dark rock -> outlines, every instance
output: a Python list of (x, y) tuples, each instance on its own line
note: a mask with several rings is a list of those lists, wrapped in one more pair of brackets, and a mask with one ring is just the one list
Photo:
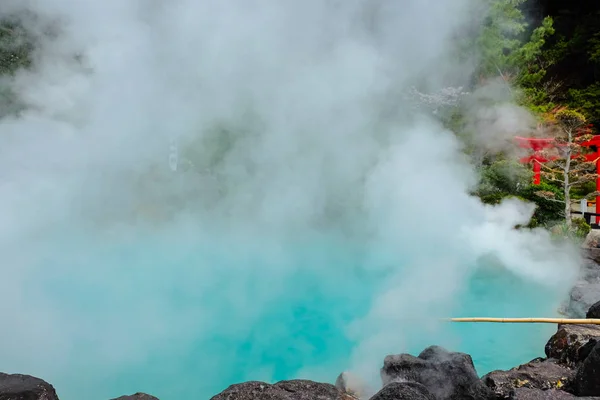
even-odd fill
[[(600, 281), (600, 266), (597, 262), (588, 260), (588, 261), (583, 262), (579, 276), (581, 280), (591, 283)], [(595, 250), (600, 251), (600, 248)]]
[(565, 315), (572, 318), (584, 318), (587, 312), (592, 305), (600, 300), (600, 292), (597, 291), (600, 286), (600, 266), (597, 261), (592, 261), (593, 257), (600, 261), (600, 248), (593, 247), (593, 250), (583, 249), (584, 256), (590, 256), (590, 251), (597, 253), (590, 259), (584, 261), (581, 265), (578, 280), (572, 288), (568, 299), (560, 308), (560, 312)]
[(351, 397), (343, 393), (333, 385), (326, 383), (319, 383), (307, 380), (290, 380), (286, 381), (281, 381), (275, 384), (274, 387), (278, 388), (290, 393), (292, 400), (333, 400), (350, 399)]
[(262, 382), (253, 381), (232, 385), (222, 392), (211, 398), (211, 400), (351, 400), (354, 398), (346, 394), (341, 392), (334, 386), (330, 384), (313, 382), (306, 380), (291, 380), (289, 381), (282, 381), (272, 385)]
[(595, 345), (578, 369), (575, 381), (574, 389), (576, 394), (580, 396), (600, 396), (600, 342)]
[(211, 400), (292, 400), (290, 394), (281, 389), (269, 384), (262, 382), (251, 381), (232, 385), (222, 392), (211, 398)]
[(138, 392), (132, 395), (128, 395), (119, 397), (111, 400), (159, 400), (159, 399), (153, 396), (143, 393)]
[(587, 267), (588, 265), (599, 264), (600, 262), (600, 232), (597, 230), (591, 230), (588, 234), (581, 246), (583, 256), (589, 261), (584, 267)]
[(479, 400), (490, 399), (495, 399), (495, 395), (479, 378), (475, 370), (471, 357), (467, 354), (448, 351), (438, 346), (433, 346), (426, 349), (417, 357), (406, 354), (387, 356), (384, 361), (384, 365), (381, 371), (382, 383), (386, 385), (392, 382), (416, 382), (425, 386), (439, 400), (451, 399), (475, 399)]
[(369, 400), (436, 400), (436, 398), (424, 387), (426, 386), (413, 382), (393, 382), (385, 386)]
[(577, 398), (573, 395), (564, 391), (555, 389), (546, 390), (527, 388), (516, 388), (511, 394), (509, 398), (511, 400), (576, 400)]
[(0, 400), (58, 400), (55, 390), (52, 385), (38, 378), (26, 375), (14, 374), (8, 374), (0, 373)]
[(596, 281), (591, 282), (585, 281), (578, 281), (571, 290), (568, 302), (565, 308), (565, 312), (569, 317), (576, 318), (584, 318), (591, 306), (600, 301), (600, 281)]
[(558, 363), (552, 359), (547, 360), (539, 359), (535, 359), (528, 363), (514, 368), (507, 371), (493, 371), (484, 376), (482, 380), (496, 395), (500, 399), (506, 399), (511, 398), (511, 393), (517, 388), (540, 389), (563, 389), (570, 386), (575, 376), (575, 371), (565, 366)]
[(600, 301), (599, 301), (595, 303), (587, 310), (586, 317), (588, 319), (599, 319), (600, 317)]
[(590, 260), (593, 262), (600, 263), (600, 248), (596, 247), (593, 247), (589, 248), (583, 248), (582, 251), (583, 256), (588, 260)]
[(586, 344), (579, 349), (578, 356), (581, 361), (585, 360), (598, 342), (598, 340), (596, 339), (590, 339)]
[(545, 347), (545, 352), (548, 358), (553, 358), (568, 366), (574, 366), (583, 361), (586, 355), (589, 354), (589, 348), (584, 347), (591, 340), (597, 341), (600, 340), (600, 326), (592, 325), (575, 325), (567, 324), (565, 325), (559, 325), (558, 330), (549, 340)]

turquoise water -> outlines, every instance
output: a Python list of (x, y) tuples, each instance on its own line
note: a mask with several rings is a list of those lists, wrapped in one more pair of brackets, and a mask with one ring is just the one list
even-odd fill
[[(78, 235), (69, 240), (68, 250), (60, 241), (39, 243), (38, 266), (30, 271), (29, 297), (31, 302), (44, 309), (55, 324), (44, 335), (57, 336), (50, 343), (58, 349), (36, 357), (53, 359), (43, 363), (13, 364), (4, 358), (4, 370), (36, 374), (54, 383), (62, 400), (105, 399), (139, 391), (151, 393), (162, 399), (207, 398), (233, 383), (249, 379), (272, 381), (293, 378), (306, 378), (333, 382), (339, 372), (349, 368), (353, 352), (361, 339), (348, 334), (348, 326), (368, 313), (373, 299), (389, 282), (392, 271), (407, 268), (402, 262), (390, 269), (367, 266), (367, 259), (359, 248), (343, 241), (294, 241), (277, 243), (264, 238), (226, 239), (198, 233), (165, 231), (156, 235), (121, 233), (89, 237)], [(390, 348), (385, 351), (419, 353), (426, 345), (437, 344), (472, 354), (480, 375), (497, 368), (508, 368), (542, 355), (545, 342), (555, 328), (550, 325), (450, 324), (422, 316), (420, 320), (399, 321), (390, 334), (403, 337), (403, 348)], [(464, 287), (447, 300), (452, 316), (535, 316), (552, 314), (556, 296), (548, 289), (525, 282), (498, 267), (480, 269), (464, 278)], [(443, 285), (432, 276), (431, 282), (422, 282), (424, 291)], [(15, 364), (27, 371), (13, 371)]]

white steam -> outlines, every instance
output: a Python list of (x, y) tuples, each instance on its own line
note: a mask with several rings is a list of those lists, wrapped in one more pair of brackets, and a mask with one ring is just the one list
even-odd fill
[[(39, 17), (25, 20), (26, 27), (40, 34), (33, 69), (18, 73), (11, 86), (30, 107), (21, 116), (0, 121), (0, 255), (0, 299), (4, 328), (0, 334), (0, 369), (40, 375), (54, 383), (65, 400), (80, 398), (95, 400), (117, 395), (108, 386), (135, 391), (126, 384), (139, 378), (132, 372), (140, 362), (153, 365), (144, 380), (154, 383), (165, 377), (161, 387), (168, 398), (184, 398), (191, 387), (203, 399), (220, 389), (237, 367), (247, 379), (271, 379), (276, 375), (269, 363), (251, 365), (263, 345), (303, 364), (312, 346), (285, 347), (296, 315), (266, 313), (286, 298), (301, 304), (327, 295), (341, 302), (359, 302), (364, 310), (354, 309), (350, 326), (336, 309), (328, 315), (338, 331), (346, 331), (357, 344), (350, 368), (375, 375), (384, 355), (404, 351), (407, 337), (438, 326), (434, 319), (451, 313), (454, 299), (484, 257), (494, 255), (508, 271), (551, 287), (570, 280), (578, 260), (565, 249), (556, 249), (542, 231), (517, 231), (512, 228), (527, 221), (533, 210), (514, 201), (492, 209), (467, 194), (477, 180), (455, 137), (426, 115), (416, 116), (403, 99), (417, 81), (432, 89), (464, 85), (465, 69), (450, 59), (453, 35), (469, 18), (470, 0), (409, 1), (143, 0), (3, 0), (0, 15), (28, 10)], [(498, 117), (476, 130), (509, 132), (520, 124)], [(178, 142), (180, 164), (175, 174), (168, 166), (171, 140)], [(254, 347), (242, 359), (230, 343), (250, 339)], [(545, 311), (550, 312), (565, 292), (559, 289)], [(55, 36), (42, 36), (46, 25), (59, 27)], [(186, 369), (194, 369), (196, 378), (176, 379)], [(201, 355), (191, 352), (196, 343), (205, 343)], [(410, 319), (412, 334), (404, 326)], [(261, 326), (268, 314), (270, 325)]]

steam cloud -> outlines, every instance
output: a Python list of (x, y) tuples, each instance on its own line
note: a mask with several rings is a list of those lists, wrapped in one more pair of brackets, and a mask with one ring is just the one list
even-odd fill
[[(452, 39), (465, 23), (472, 24), (471, 1), (245, 0), (107, 0), (94, 2), (75, 0), (2, 0), (0, 15), (17, 15), (38, 40), (32, 70), (19, 72), (9, 84), (29, 106), (21, 116), (2, 119), (0, 152), (1, 258), (0, 300), (4, 328), (0, 334), (0, 369), (39, 375), (56, 385), (62, 398), (95, 400), (143, 389), (166, 398), (187, 398), (191, 390), (203, 399), (239, 379), (276, 379), (281, 373), (273, 360), (274, 353), (308, 377), (334, 379), (331, 374), (347, 367), (366, 375), (376, 372), (385, 354), (404, 351), (423, 336), (444, 346), (459, 339), (436, 335), (443, 329), (435, 319), (450, 315), (470, 276), (491, 258), (516, 275), (551, 288), (554, 297), (534, 311), (551, 314), (565, 291), (558, 287), (573, 278), (578, 260), (568, 249), (555, 247), (543, 231), (514, 231), (513, 226), (526, 222), (534, 210), (516, 201), (489, 208), (467, 194), (478, 178), (462, 154), (459, 140), (426, 115), (414, 115), (402, 97), (416, 84), (432, 92), (448, 84), (465, 85), (467, 66), (452, 61)], [(332, 335), (344, 333), (356, 344), (353, 349), (329, 347), (327, 360), (347, 360), (324, 363), (313, 343), (294, 341), (295, 331), (319, 317)], [(168, 161), (171, 140), (178, 144), (179, 171), (171, 172)]]

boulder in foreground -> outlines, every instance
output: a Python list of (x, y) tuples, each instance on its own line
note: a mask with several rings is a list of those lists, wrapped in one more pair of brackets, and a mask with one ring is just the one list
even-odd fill
[(28, 375), (0, 373), (0, 399), (5, 400), (58, 400), (54, 387), (48, 383), (40, 379)]
[(600, 300), (600, 281), (596, 279), (590, 281), (582, 280), (577, 282), (570, 291), (569, 299), (566, 305), (565, 313), (572, 318), (584, 318), (589, 308)]
[(575, 381), (574, 389), (576, 394), (580, 396), (600, 396), (600, 343), (597, 343), (591, 350), (589, 354), (585, 359), (578, 369)]
[(598, 302), (597, 302), (591, 306), (586, 314), (586, 318), (589, 319), (600, 319), (600, 301)]
[(558, 363), (552, 359), (547, 360), (539, 359), (535, 359), (528, 363), (514, 368), (507, 371), (493, 371), (484, 376), (482, 380), (486, 386), (490, 388), (496, 394), (497, 398), (510, 398), (512, 393), (518, 388), (549, 390), (550, 389), (564, 389), (570, 386), (575, 377), (575, 371), (565, 366)]
[(592, 397), (577, 397), (571, 394), (561, 390), (554, 389), (546, 390), (526, 388), (518, 388), (507, 398), (510, 400), (585, 400), (599, 400), (600, 398)]
[(559, 325), (558, 330), (549, 340), (545, 347), (545, 352), (547, 357), (556, 359), (560, 362), (568, 366), (575, 366), (582, 362), (590, 352), (593, 345), (600, 340), (600, 326), (592, 325)]
[(421, 384), (439, 400), (452, 400), (465, 399), (490, 400), (496, 398), (494, 394), (479, 378), (475, 370), (472, 359), (468, 354), (448, 351), (438, 346), (431, 346), (426, 349), (417, 357), (406, 354), (387, 356), (384, 361), (384, 365), (381, 371), (382, 381), (384, 386), (394, 382), (416, 382)]
[(211, 400), (353, 400), (355, 398), (338, 390), (333, 384), (321, 383), (305, 380), (290, 380), (288, 381), (282, 381), (272, 385), (267, 383), (254, 381), (231, 385), (224, 391), (211, 398)]
[(392, 382), (387, 385), (372, 397), (370, 400), (437, 400), (427, 389), (424, 385), (413, 382)]

